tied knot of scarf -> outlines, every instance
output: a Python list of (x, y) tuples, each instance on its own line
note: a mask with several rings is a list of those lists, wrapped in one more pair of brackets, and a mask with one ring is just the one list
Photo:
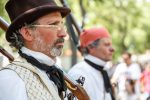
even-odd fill
[(53, 81), (58, 88), (59, 94), (60, 95), (61, 95), (62, 91), (66, 91), (67, 89), (66, 85), (64, 80), (63, 71), (58, 68), (54, 67), (56, 66), (51, 66), (46, 72), (48, 76), (50, 79), (51, 80)]
[(40, 62), (33, 57), (31, 56), (29, 56), (25, 54), (20, 51), (19, 52), (20, 56), (26, 59), (27, 61), (28, 62), (35, 66), (36, 67), (44, 71), (45, 71), (48, 76), (50, 80), (52, 80), (57, 87), (58, 89), (58, 90), (60, 97), (63, 91), (66, 92), (67, 88), (66, 84), (64, 80), (64, 78), (63, 71), (55, 66), (56, 65), (50, 66), (49, 66), (45, 64), (40, 63)]

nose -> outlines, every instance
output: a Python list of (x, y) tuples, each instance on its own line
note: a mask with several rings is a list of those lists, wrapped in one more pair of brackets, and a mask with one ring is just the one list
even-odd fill
[(58, 31), (57, 36), (60, 37), (66, 37), (68, 33), (67, 32), (65, 28), (63, 27), (59, 30)]
[(112, 47), (110, 47), (110, 51), (113, 52), (116, 50)]

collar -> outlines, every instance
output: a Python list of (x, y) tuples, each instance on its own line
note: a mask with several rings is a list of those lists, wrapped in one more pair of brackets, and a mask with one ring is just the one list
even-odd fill
[(105, 66), (106, 64), (106, 62), (96, 57), (89, 54), (85, 56), (85, 59), (87, 59), (93, 62), (98, 65)]
[(29, 56), (31, 56), (38, 60), (40, 63), (43, 63), (47, 65), (51, 66), (55, 64), (55, 61), (46, 55), (40, 52), (36, 52), (29, 49), (25, 47), (22, 47), (20, 50), (24, 53), (28, 55)]

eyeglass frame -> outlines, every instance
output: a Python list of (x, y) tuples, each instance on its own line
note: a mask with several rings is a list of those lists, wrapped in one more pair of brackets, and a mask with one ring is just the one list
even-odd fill
[(56, 30), (61, 30), (63, 28), (66, 32), (67, 29), (65, 25), (63, 24), (65, 23), (61, 23), (57, 25), (49, 24), (47, 25), (39, 24), (35, 23), (37, 24), (32, 24), (24, 25), (30, 28), (35, 27), (39, 27), (52, 28), (59, 28)]

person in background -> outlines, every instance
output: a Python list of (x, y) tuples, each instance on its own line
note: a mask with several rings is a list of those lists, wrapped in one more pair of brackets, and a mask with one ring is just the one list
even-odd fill
[(145, 68), (141, 75), (140, 79), (141, 91), (142, 92), (141, 96), (141, 100), (145, 100), (147, 98), (148, 100), (148, 96), (150, 100), (150, 62), (148, 62), (145, 64)]
[(114, 49), (112, 46), (112, 43), (110, 35), (106, 28), (102, 27), (94, 27), (92, 28), (83, 30), (80, 36), (80, 38), (81, 44), (80, 49), (84, 56), (84, 60), (73, 66), (71, 70), (68, 73), (72, 78), (78, 81), (78, 78), (79, 80), (80, 76), (85, 77), (85, 80), (83, 86), (90, 98), (90, 100), (115, 100), (114, 96), (113, 95), (111, 84), (107, 73), (105, 69), (106, 62), (111, 60), (113, 55)]
[(140, 87), (139, 80), (141, 72), (140, 66), (135, 62), (132, 62), (131, 58), (132, 56), (132, 54), (128, 52), (124, 52), (122, 56), (124, 62), (117, 65), (116, 69), (111, 80), (112, 82), (113, 83), (118, 84), (118, 95), (122, 94), (122, 92), (126, 91), (125, 88), (125, 83), (127, 79), (131, 79), (131, 80), (135, 81), (135, 87), (134, 85), (135, 89), (135, 93), (139, 95), (140, 95)]
[(135, 91), (135, 81), (130, 79), (127, 79), (125, 82), (125, 91), (120, 94), (118, 98), (118, 100), (140, 100), (138, 96)]
[(5, 8), (10, 18), (11, 22), (6, 33), (6, 38), (10, 45), (16, 48), (19, 52), (19, 58), (14, 61), (7, 66), (0, 69), (0, 100), (60, 100), (64, 98), (64, 93), (67, 89), (63, 76), (63, 71), (57, 68), (56, 61), (56, 57), (61, 55), (64, 44), (64, 38), (67, 34), (64, 25), (64, 17), (70, 13), (70, 9), (65, 7), (57, 6), (57, 4), (52, 0), (9, 0), (6, 4)]

